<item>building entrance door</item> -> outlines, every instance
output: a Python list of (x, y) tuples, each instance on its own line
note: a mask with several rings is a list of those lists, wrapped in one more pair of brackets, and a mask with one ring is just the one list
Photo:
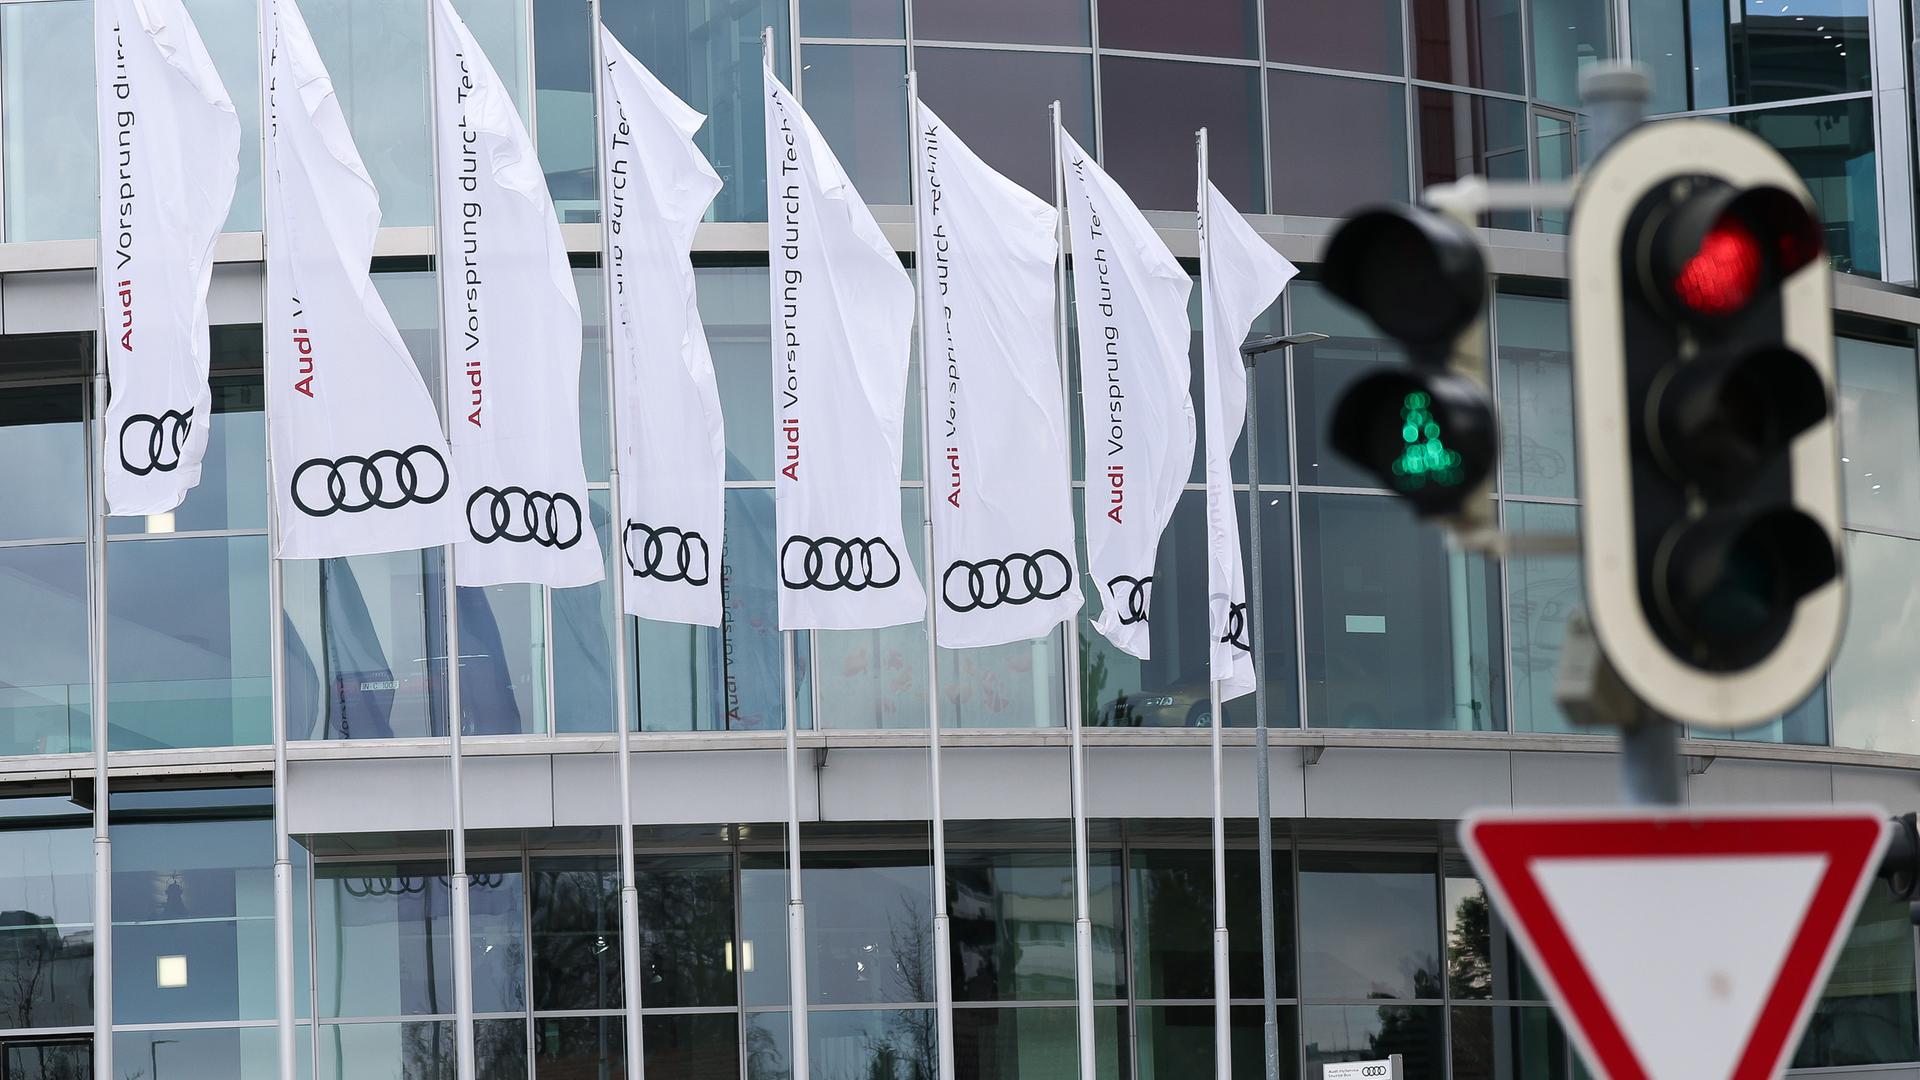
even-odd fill
[(17, 1041), (0, 1042), (0, 1080), (91, 1080), (91, 1046), (89, 1040), (63, 1040)]

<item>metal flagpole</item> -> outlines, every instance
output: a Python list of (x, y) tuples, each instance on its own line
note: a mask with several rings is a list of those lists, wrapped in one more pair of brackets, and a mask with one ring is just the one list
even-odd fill
[[(798, 714), (796, 664), (796, 630), (782, 630), (785, 721), (785, 764), (787, 787), (788, 892), (788, 959), (791, 1011), (791, 1075), (798, 1080), (809, 1080), (810, 1066), (805, 918), (802, 882), (801, 845), (797, 772), (797, 736)], [(763, 63), (769, 71), (773, 66), (773, 29), (769, 26), (762, 30)]]
[[(923, 538), (927, 615), (927, 634), (930, 815), (933, 877), (933, 907), (939, 1080), (953, 1080), (955, 1073), (949, 915), (946, 884), (944, 820), (941, 771), (941, 727), (936, 626), (936, 568), (930, 486), (923, 494)], [(924, 304), (929, 268), (925, 214), (932, 212), (919, 198), (920, 182), (928, 165), (921, 140), (917, 72), (909, 68), (907, 75), (910, 144), (915, 177), (908, 191), (914, 208), (916, 311), (920, 357), (920, 380), (924, 433), (932, 424), (929, 369), (933, 361)]]
[(644, 1076), (640, 926), (635, 861), (631, 760), (631, 728), (626, 670), (628, 647), (625, 595), (626, 577), (621, 479), (619, 358), (613, 350), (613, 327), (618, 317), (613, 272), (614, 251), (606, 161), (614, 129), (605, 87), (607, 68), (602, 45), (601, 0), (591, 0), (594, 78), (591, 92), (595, 101), (597, 142), (595, 156), (600, 211), (605, 319), (605, 346), (610, 454), (609, 493), (611, 532), (621, 550), (612, 560), (611, 579), (614, 616), (612, 679), (620, 809), (619, 825), (625, 1053), (628, 1076), (641, 1080)]
[[(455, 565), (456, 544), (447, 545), (444, 563), (444, 603), (446, 611), (446, 688), (451, 809), (451, 893), (457, 1068), (457, 1080), (474, 1080), (476, 1055), (472, 1003), (471, 918), (464, 815), (458, 593)], [(447, 376), (447, 354), (453, 343), (446, 318), (445, 295), (439, 276), (443, 273), (442, 200), (439, 150), (441, 143), (440, 91), (437, 50), (439, 32), (434, 0), (427, 4), (431, 126), (434, 149), (434, 209), (437, 324), (439, 335), (442, 422), (450, 434), (452, 385)]]
[[(98, 458), (98, 468), (88, 468), (89, 512), (85, 541), (88, 566), (88, 624), (94, 789), (93, 794), (93, 1030), (92, 1063), (96, 1075), (113, 1077), (112, 1014), (113, 999), (111, 853), (109, 822), (108, 708), (107, 701), (106, 520), (105, 471), (107, 467), (105, 410), (108, 398), (106, 363), (107, 331), (104, 284), (106, 271), (104, 230), (97, 230), (95, 250), (96, 297), (101, 306), (95, 341), (91, 410), (98, 438), (88, 440), (88, 453)], [(100, 48), (96, 39), (94, 71), (96, 103), (102, 91), (99, 67)], [(97, 7), (93, 34), (99, 35)], [(104, 192), (96, 190), (97, 209)]]
[(1264, 645), (1264, 583), (1258, 427), (1257, 355), (1242, 352), (1246, 375), (1246, 435), (1249, 487), (1249, 631), (1255, 669), (1256, 782), (1262, 964), (1262, 983), (1265, 1074), (1266, 1080), (1279, 1080), (1279, 1035), (1276, 998), (1275, 921), (1270, 781), (1270, 747), (1267, 708), (1266, 653)]
[[(1084, 761), (1078, 617), (1063, 626), (1066, 643), (1066, 710), (1071, 742), (1071, 824), (1073, 844), (1075, 896), (1075, 942), (1079, 1064), (1081, 1080), (1095, 1080), (1096, 1054), (1093, 997), (1092, 938), (1089, 891), (1089, 857), (1085, 797), (1086, 781)], [(1060, 159), (1062, 125), (1060, 101), (1056, 100), (1049, 107), (1052, 136), (1055, 205), (1058, 215), (1059, 249), (1056, 282), (1062, 389), (1067, 416), (1071, 416), (1070, 354), (1067, 325), (1065, 178)]]
[[(1216, 1076), (1221, 1080), (1229, 1080), (1232, 1074), (1228, 928), (1227, 923), (1225, 833), (1223, 798), (1222, 735), (1223, 718), (1220, 684), (1209, 672), (1211, 730), (1210, 745), (1212, 780), (1212, 846), (1214, 901), (1213, 957)], [(1203, 312), (1207, 298), (1203, 292), (1213, 287), (1207, 190), (1209, 174), (1208, 129), (1202, 128), (1196, 132), (1197, 160), (1197, 217)], [(1204, 375), (1209, 379), (1218, 379), (1218, 373), (1210, 369)], [(1257, 514), (1258, 501), (1250, 497), (1250, 507)], [(1211, 332), (1203, 317), (1203, 332)], [(1210, 640), (1208, 650), (1210, 668), (1212, 644)]]

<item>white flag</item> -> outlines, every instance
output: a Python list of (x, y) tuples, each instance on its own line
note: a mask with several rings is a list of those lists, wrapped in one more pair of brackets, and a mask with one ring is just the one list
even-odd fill
[(1190, 385), (1188, 300), (1192, 281), (1125, 193), (1064, 130), (1059, 147), (1066, 184), (1077, 318), (1086, 470), (1085, 507), (1089, 571), (1102, 589), (1103, 607), (1094, 627), (1120, 649), (1140, 659), (1149, 659), (1149, 618), (1157, 547), (1191, 469), (1196, 435)]
[(768, 66), (764, 71), (771, 277), (777, 530), (779, 540), (781, 629), (869, 629), (919, 621), (926, 600), (903, 536), (900, 489), (903, 429), (914, 290), (895, 253), (817, 129)]
[(722, 412), (708, 342), (700, 318), (690, 253), (697, 227), (722, 182), (691, 139), (706, 118), (682, 102), (629, 53), (604, 26), (599, 29), (605, 66), (600, 93), (608, 114), (602, 131), (613, 312), (609, 322), (615, 366), (622, 515), (619, 528), (627, 613), (662, 621), (719, 627), (722, 613), (721, 562), (724, 518), (725, 439)]
[(450, 401), (448, 431), (461, 484), (455, 491), (466, 516), (468, 534), (456, 550), (456, 579), (464, 587), (528, 581), (553, 587), (586, 586), (604, 577), (603, 557), (591, 523), (579, 428), (580, 311), (568, 258), (539, 158), (508, 92), (449, 0), (434, 0), (436, 182), (439, 187), (438, 267), (444, 317), (442, 356)]
[(370, 260), (380, 216), (377, 192), (355, 148), (334, 90), (294, 0), (274, 0), (276, 43), (271, 55), (269, 136), (267, 140), (268, 405), (281, 558), (323, 558), (418, 548), (454, 542), (462, 533), (456, 483), (437, 410), (369, 275)]
[(915, 129), (920, 145), (916, 195), (923, 274), (921, 314), (927, 350), (929, 397), (926, 410), (928, 489), (934, 527), (938, 644), (950, 648), (989, 646), (1038, 637), (1078, 612), (1082, 602), (1078, 579), (1065, 412), (1055, 338), (1057, 216), (1053, 208), (989, 168), (922, 102)]
[(103, 307), (110, 396), (103, 423), (105, 491), (109, 514), (150, 515), (173, 510), (199, 481), (212, 415), (208, 376), (210, 353), (208, 299), (214, 243), (228, 214), (236, 183), (240, 132), (236, 111), (181, 0), (98, 0), (95, 10), (100, 261), (98, 276)]
[[(1244, 428), (1247, 387), (1240, 347), (1258, 316), (1271, 305), (1298, 271), (1295, 266), (1260, 237), (1211, 182), (1207, 183), (1201, 267), (1206, 480), (1207, 490), (1210, 678), (1219, 682), (1222, 701), (1250, 693), (1255, 689), (1254, 644), (1248, 617), (1245, 580), (1231, 470), (1231, 453)], [(1258, 500), (1250, 500), (1250, 513), (1258, 511)]]

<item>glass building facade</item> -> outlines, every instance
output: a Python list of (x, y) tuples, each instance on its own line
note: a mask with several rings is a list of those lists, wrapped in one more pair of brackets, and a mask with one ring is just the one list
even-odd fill
[[(1464, 556), (1329, 450), (1326, 418), (1344, 386), (1397, 353), (1317, 282), (1316, 254), (1338, 215), (1462, 176), (1565, 180), (1591, 155), (1577, 89), (1585, 65), (1630, 56), (1655, 74), (1654, 112), (1743, 124), (1775, 144), (1808, 180), (1824, 217), (1834, 272), (1850, 614), (1833, 670), (1804, 703), (1749, 731), (1687, 741), (1689, 801), (1866, 801), (1908, 810), (1920, 771), (1920, 608), (1920, 294), (1915, 294), (1913, 6), (1904, 0), (602, 0), (606, 25), (708, 120), (697, 138), (726, 183), (697, 239), (698, 288), (728, 428), (725, 623), (709, 630), (630, 620), (627, 655), (614, 656), (610, 589), (461, 588), (453, 643), (438, 550), (281, 564), (284, 604), (271, 607), (261, 368), (256, 20), (250, 0), (186, 0), (243, 118), (241, 181), (213, 280), (213, 425), (202, 483), (174, 513), (112, 520), (97, 581), (86, 560), (95, 431), (90, 2), (0, 0), (0, 859), (0, 1080), (90, 1077), (94, 928), (113, 926), (116, 1071), (156, 1079), (275, 1076), (270, 718), (278, 700), (291, 742), (300, 1074), (321, 1080), (453, 1077), (452, 955), (472, 955), (481, 1077), (527, 1080), (625, 1074), (612, 732), (635, 731), (644, 1062), (654, 1080), (792, 1080), (777, 731), (787, 724), (774, 593), (773, 451), (758, 34), (772, 26), (778, 66), (909, 260), (905, 75), (988, 163), (1047, 196), (1049, 101), (1193, 268), (1191, 131), (1210, 129), (1214, 182), (1304, 271), (1260, 328), (1330, 335), (1260, 369), (1260, 487), (1236, 456), (1242, 518), (1262, 514), (1269, 724), (1273, 727), (1283, 1074), (1317, 1080), (1323, 1064), (1399, 1052), (1417, 1080), (1514, 1080), (1585, 1075), (1459, 852), (1452, 823), (1470, 806), (1612, 801), (1607, 737), (1575, 728), (1552, 701), (1558, 652), (1583, 591), (1577, 558)], [(957, 1066), (968, 1080), (1070, 1076), (1077, 1060), (1064, 706), (1075, 679), (1087, 729), (1099, 1075), (1130, 1080), (1205, 1075), (1213, 1062), (1204, 501), (1199, 460), (1160, 549), (1150, 662), (1115, 651), (1081, 618), (1079, 671), (1067, 670), (1065, 638), (928, 656), (924, 626), (798, 635), (813, 1078), (930, 1080), (934, 1069), (932, 869), (924, 787), (927, 716), (936, 711), (949, 745), (948, 878)], [(423, 0), (306, 0), (302, 5), (385, 208), (374, 277), (430, 387), (438, 382)], [(1562, 208), (1492, 214), (1488, 358), (1504, 438), (1494, 511), (1509, 531), (1564, 535), (1579, 522)], [(573, 0), (457, 0), (529, 122), (571, 246), (583, 313), (582, 446), (606, 548), (608, 432), (588, 4)], [(1913, 1075), (1920, 1065), (1914, 936), (1903, 907), (1874, 895), (1863, 911), (1794, 1064), (1810, 1073)], [(1234, 1074), (1258, 1076), (1261, 1038), (1250, 701), (1227, 706)], [(86, 598), (102, 590), (114, 864), (110, 911), (95, 911), (89, 849), (93, 701)], [(468, 765), (472, 940), (452, 939), (445, 784), (449, 656), (457, 658)], [(923, 528), (924, 469), (909, 438), (900, 509), (910, 539)], [(632, 686), (630, 715), (614, 716), (614, 679)]]

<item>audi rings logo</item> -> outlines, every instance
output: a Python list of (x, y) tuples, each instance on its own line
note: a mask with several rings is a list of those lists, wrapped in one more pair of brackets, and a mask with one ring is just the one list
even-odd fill
[(312, 517), (327, 517), (337, 512), (358, 513), (373, 509), (398, 509), (411, 503), (430, 504), (442, 498), (448, 490), (450, 476), (444, 457), (434, 448), (418, 444), (404, 451), (382, 450), (366, 456), (348, 455), (336, 459), (312, 458), (300, 464), (292, 476), (291, 495), (296, 508)]
[(947, 567), (942, 579), (942, 600), (955, 613), (994, 609), (1002, 605), (1022, 605), (1038, 600), (1051, 600), (1063, 595), (1072, 584), (1073, 568), (1066, 556), (1055, 550), (1044, 549), (1030, 554), (1017, 553), (1001, 558), (971, 562), (956, 560)]
[(1148, 617), (1153, 577), (1137, 578), (1121, 575), (1108, 580), (1107, 587), (1113, 600), (1120, 609), (1119, 624), (1123, 626), (1145, 623)]
[(504, 488), (480, 487), (468, 500), (467, 513), (471, 536), (479, 543), (490, 543), (501, 540), (518, 543), (532, 542), (544, 547), (563, 550), (572, 547), (583, 535), (584, 521), (579, 503), (566, 493), (554, 494), (511, 486)]
[(1243, 652), (1251, 652), (1252, 648), (1248, 634), (1247, 605), (1243, 603), (1229, 605), (1226, 630), (1219, 640), (1232, 645)]
[(901, 566), (898, 556), (883, 538), (866, 538), (808, 537), (795, 535), (788, 538), (781, 548), (781, 573), (783, 586), (790, 589), (819, 589), (823, 591), (882, 589), (899, 583)]
[(120, 458), (124, 469), (135, 476), (145, 476), (155, 472), (171, 472), (180, 465), (182, 450), (191, 431), (194, 409), (183, 411), (168, 410), (160, 415), (134, 414), (127, 419), (120, 430)]
[[(656, 527), (630, 520), (623, 529), (623, 546), (627, 563), (636, 577), (649, 577), (664, 583), (682, 582), (695, 587), (707, 585), (710, 579), (709, 546), (698, 531), (686, 531), (670, 526)], [(635, 534), (640, 534), (641, 540), (637, 556), (634, 544)]]

